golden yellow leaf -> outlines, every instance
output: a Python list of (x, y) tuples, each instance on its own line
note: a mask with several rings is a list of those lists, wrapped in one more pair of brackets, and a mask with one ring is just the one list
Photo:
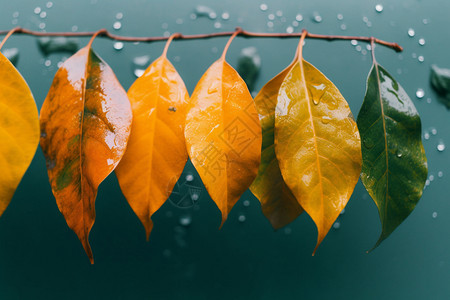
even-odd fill
[(259, 167), (258, 174), (255, 180), (250, 187), (253, 194), (259, 199), (263, 213), (271, 223), (274, 229), (278, 229), (283, 227), (297, 218), (303, 211), (297, 200), (283, 180), (275, 152), (274, 140), (275, 110), (277, 103), (278, 92), (283, 81), (297, 61), (297, 56), (290, 65), (267, 83), (264, 86), (255, 98), (255, 103), (259, 114), (262, 130), (262, 144), (261, 163)]
[(126, 93), (121, 86), (110, 67), (91, 49), (92, 38), (90, 43), (64, 62), (56, 74), (54, 80), (41, 110), (41, 146), (47, 161), (47, 167), (50, 183), (59, 209), (64, 216), (69, 227), (76, 233), (93, 264), (93, 255), (89, 244), (88, 237), (95, 220), (95, 200), (99, 184), (114, 170), (124, 153), (129, 135), (132, 117), (130, 105)]
[(315, 251), (348, 201), (358, 180), (362, 165), (360, 138), (356, 123), (353, 119), (348, 104), (334, 84), (312, 65), (303, 60), (300, 47), (299, 58), (283, 82), (279, 92), (275, 123), (275, 137), (276, 153), (284, 180), (298, 200), (303, 209), (307, 212), (316, 224), (318, 231), (318, 237)]
[(169, 40), (163, 55), (151, 64), (140, 78), (138, 78), (128, 91), (133, 113), (133, 121), (131, 133), (126, 152), (116, 170), (120, 186), (130, 205), (145, 227), (146, 233), (148, 239), (153, 226), (151, 216), (159, 209), (169, 196), (175, 184), (182, 172), (188, 157), (185, 143), (184, 132), (186, 113), (186, 108), (189, 98), (184, 82), (166, 56)]
[(229, 212), (245, 190), (250, 186), (256, 176), (260, 161), (261, 147), (261, 129), (255, 105), (245, 83), (239, 75), (225, 60), (225, 53), (234, 35), (228, 43), (221, 58), (212, 64), (199, 81), (190, 100), (190, 109), (187, 116), (185, 134), (188, 151), (189, 155), (203, 182), (210, 195), (222, 213), (222, 226)]
[(39, 124), (37, 108), (31, 92), (27, 84), (21, 75), (8, 59), (4, 55), (0, 53), (0, 138), (1, 142), (0, 153), (0, 167), (2, 171), (0, 173), (0, 217), (9, 204), (16, 189), (33, 158), (39, 141)]

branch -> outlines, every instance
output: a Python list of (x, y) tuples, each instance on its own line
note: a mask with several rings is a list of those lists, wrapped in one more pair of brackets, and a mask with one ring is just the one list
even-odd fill
[[(200, 34), (188, 35), (178, 34), (173, 38), (178, 40), (201, 39), (205, 39), (217, 37), (232, 36), (236, 31), (240, 31), (237, 35), (248, 38), (299, 38), (302, 34), (302, 32), (296, 33), (260, 33), (247, 31), (238, 27), (235, 31), (221, 32), (206, 34)], [(396, 43), (387, 42), (373, 37), (355, 36), (325, 35), (309, 33), (308, 31), (305, 38), (316, 39), (322, 39), (330, 41), (337, 40), (354, 40), (363, 41), (369, 43), (373, 42), (387, 47), (399, 52), (403, 51), (402, 47)], [(43, 32), (30, 30), (25, 28), (17, 27), (14, 32), (14, 34), (22, 34), (36, 36), (53, 36), (76, 37), (85, 37), (92, 36), (99, 31), (91, 32)], [(105, 37), (113, 40), (131, 42), (148, 42), (165, 41), (169, 39), (169, 37), (143, 37), (121, 36), (113, 34), (103, 28), (97, 37)], [(0, 31), (0, 35), (5, 35), (10, 31)]]

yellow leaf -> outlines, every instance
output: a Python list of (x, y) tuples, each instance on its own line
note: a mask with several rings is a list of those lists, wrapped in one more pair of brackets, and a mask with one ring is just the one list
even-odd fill
[(189, 155), (203, 182), (210, 195), (222, 213), (222, 226), (229, 212), (245, 190), (250, 186), (256, 176), (260, 161), (261, 145), (261, 129), (255, 105), (245, 83), (239, 75), (225, 60), (224, 55), (207, 70), (198, 83), (190, 100), (190, 109), (187, 116), (185, 134), (188, 151)]
[(145, 227), (146, 233), (148, 239), (153, 226), (151, 216), (159, 209), (169, 196), (182, 172), (188, 157), (184, 136), (184, 127), (186, 116), (186, 107), (189, 97), (184, 82), (166, 56), (165, 51), (164, 54), (151, 64), (144, 73), (129, 89), (128, 94), (132, 107), (133, 115), (133, 121), (130, 138), (125, 154), (116, 170), (120, 186), (130, 205)]
[(6, 209), (18, 185), (31, 162), (35, 153), (39, 140), (39, 124), (37, 108), (31, 92), (26, 82), (9, 60), (4, 55), (0, 53), (0, 138), (1, 142), (0, 153), (0, 167), (2, 171), (0, 173), (0, 217)]
[(302, 207), (310, 216), (316, 224), (318, 231), (318, 237), (315, 251), (348, 201), (358, 180), (362, 164), (359, 132), (348, 105), (344, 98), (334, 84), (312, 65), (302, 59), (301, 48), (299, 58), (283, 82), (279, 92), (275, 124), (275, 137), (276, 153), (284, 180), (299, 202)]
[(255, 97), (255, 103), (259, 114), (262, 130), (262, 144), (261, 163), (259, 167), (258, 174), (255, 180), (250, 187), (253, 194), (259, 199), (263, 213), (271, 223), (274, 229), (278, 229), (283, 227), (297, 218), (303, 211), (297, 200), (283, 180), (277, 159), (275, 154), (274, 137), (275, 115), (275, 110), (277, 103), (278, 92), (284, 79), (295, 64), (297, 59), (295, 58), (293, 62), (285, 69), (267, 83)]
[(125, 151), (130, 130), (132, 117), (130, 105), (126, 93), (121, 86), (110, 67), (91, 49), (92, 38), (90, 43), (64, 62), (56, 74), (54, 80), (41, 110), (41, 137), (40, 144), (46, 158), (49, 180), (59, 209), (64, 216), (69, 227), (76, 233), (92, 263), (93, 256), (89, 243), (89, 233), (94, 223), (95, 217), (95, 200), (99, 184), (112, 172), (119, 162)]

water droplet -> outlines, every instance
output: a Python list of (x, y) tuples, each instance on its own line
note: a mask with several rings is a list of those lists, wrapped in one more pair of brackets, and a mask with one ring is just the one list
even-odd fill
[(122, 20), (123, 18), (123, 13), (122, 12), (118, 12), (115, 17), (117, 20)]
[(41, 8), (40, 7), (36, 7), (34, 10), (35, 15), (36, 14), (40, 14), (41, 10)]
[(215, 22), (214, 25), (214, 26), (216, 29), (220, 29), (222, 26), (223, 25), (219, 22)]
[(276, 16), (281, 17), (283, 16), (283, 12), (280, 10), (279, 9), (276, 13)]
[(269, 20), (274, 20), (275, 19), (275, 15), (273, 14), (269, 14), (268, 17)]
[(416, 93), (416, 97), (419, 99), (422, 99), (425, 95), (425, 93), (423, 89), (422, 88), (418, 88), (420, 89), (417, 89)]
[(401, 158), (403, 155), (404, 154), (400, 151), (397, 151), (396, 156), (399, 158)]
[(351, 40), (351, 45), (355, 46), (358, 45), (358, 41), (356, 40)]
[(191, 198), (193, 201), (197, 201), (198, 200), (200, 195), (197, 193), (193, 193), (191, 194)]
[(168, 23), (162, 23), (161, 26), (162, 29), (168, 29)]
[(424, 25), (427, 25), (429, 22), (429, 20), (427, 19), (423, 19), (422, 21)]
[(12, 15), (13, 18), (18, 18), (19, 16), (19, 12), (17, 11), (15, 11)]
[(342, 14), (337, 14), (337, 19), (339, 20), (343, 20), (344, 18)]
[(50, 1), (46, 3), (46, 7), (48, 8), (52, 8), (53, 6), (53, 2)]
[(443, 175), (443, 171), (439, 171), (438, 173), (438, 177), (441, 178), (442, 178), (444, 174)]
[(187, 174), (185, 177), (185, 178), (187, 182), (191, 182), (195, 179), (194, 178), (193, 174)]
[(434, 181), (434, 175), (431, 174), (429, 177), (430, 182)]
[(381, 4), (377, 4), (375, 7), (376, 12), (381, 13), (383, 10), (383, 5)]
[(364, 16), (363, 19), (362, 19), (364, 23), (370, 22), (369, 21), (368, 17)]
[(366, 148), (369, 149), (373, 148), (374, 147), (374, 143), (373, 140), (367, 137), (363, 139), (363, 143)]
[(2, 52), (5, 57), (14, 65), (16, 65), (18, 61), (19, 57), (19, 49), (17, 48), (7, 48), (9, 49), (4, 49)]
[(59, 61), (57, 64), (57, 67), (60, 68), (61, 68), (64, 62), (63, 61)]
[(323, 124), (328, 124), (331, 120), (332, 119), (328, 116), (322, 116), (321, 121)]
[(145, 70), (144, 69), (140, 69), (136, 68), (138, 69), (134, 69), (133, 74), (134, 72), (134, 75), (138, 78), (142, 76), (144, 74)]
[(312, 100), (315, 105), (318, 105), (320, 102), (320, 98), (315, 97), (314, 96)]
[(183, 19), (179, 18), (177, 19), (176, 20), (176, 24), (180, 25), (183, 24), (184, 20), (183, 22)]
[(418, 55), (418, 61), (420, 62), (424, 62), (424, 56), (420, 55), (419, 57)]
[(45, 60), (44, 65), (47, 67), (51, 66), (51, 60)]
[(445, 149), (445, 145), (443, 141), (441, 140), (440, 140), (437, 146), (437, 150), (440, 152), (443, 152)]
[(358, 45), (355, 47), (356, 51), (360, 52), (362, 49), (363, 48), (359, 45)]
[(221, 16), (223, 20), (229, 20), (230, 18), (230, 14), (227, 12), (223, 12)]
[(39, 14), (40, 18), (44, 19), (45, 17), (46, 19), (47, 13), (44, 11), (43, 11)]
[(292, 26), (288, 26), (286, 29), (286, 32), (289, 33), (293, 33), (294, 32), (294, 28)]
[(207, 6), (202, 5), (198, 5), (195, 10), (195, 13), (196, 17), (207, 17), (212, 20), (216, 19), (217, 17), (217, 15), (215, 11), (211, 8)]
[(317, 12), (314, 12), (313, 15), (312, 20), (316, 23), (321, 23), (323, 19), (322, 20), (322, 16)]
[(345, 208), (341, 210), (343, 211), (340, 212), (340, 215), (344, 215), (345, 213)]
[(407, 32), (408, 36), (410, 37), (414, 37), (415, 35), (415, 30), (413, 28), (409, 28)]
[(340, 27), (341, 30), (346, 30), (347, 29), (347, 25), (345, 24), (341, 24)]
[(170, 32), (169, 31), (165, 31), (163, 34), (164, 37), (169, 37), (170, 36)]
[(437, 135), (437, 129), (433, 127), (432, 128), (431, 126), (430, 131), (432, 135)]
[(243, 202), (243, 206), (248, 207), (250, 206), (250, 201), (248, 200), (244, 200)]
[(296, 21), (301, 22), (303, 20), (303, 16), (301, 14), (297, 14), (295, 18)]
[(113, 27), (116, 31), (117, 30), (121, 29), (122, 25), (121, 22), (117, 21), (115, 23), (114, 21)]
[(72, 26), (71, 30), (73, 31), (71, 32), (76, 32), (78, 30), (78, 26), (74, 25), (75, 26)]
[(425, 187), (429, 186), (430, 185), (430, 181), (428, 178), (425, 183)]
[(124, 46), (124, 43), (122, 42), (116, 42), (113, 44), (113, 48), (118, 51), (122, 50)]
[(418, 42), (420, 46), (421, 44), (421, 46), (425, 45), (426, 42), (424, 38), (420, 38)]
[(339, 229), (341, 225), (340, 222), (337, 221), (333, 224), (333, 228), (337, 230)]
[(238, 220), (240, 223), (241, 221), (241, 223), (246, 221), (246, 216), (242, 214), (240, 215), (239, 215)]
[(432, 99), (431, 98), (427, 98), (427, 100), (426, 100), (428, 104), (432, 102)]
[(268, 5), (264, 3), (263, 2), (260, 6), (260, 10), (263, 11), (267, 11), (268, 7)]
[(438, 214), (436, 213), (438, 212), (433, 212), (432, 214), (432, 218), (436, 219)]
[(191, 224), (192, 220), (191, 216), (189, 215), (183, 215), (185, 216), (181, 216), (179, 220), (179, 224), (185, 227), (189, 226)]
[(45, 29), (46, 25), (46, 24), (42, 22), (43, 23), (40, 23), (38, 27), (41, 29)]
[(424, 139), (427, 140), (430, 138), (430, 134), (427, 132), (425, 132), (424, 135)]
[(270, 22), (267, 22), (267, 27), (269, 28), (273, 28), (274, 27), (274, 23), (272, 21), (268, 21)]

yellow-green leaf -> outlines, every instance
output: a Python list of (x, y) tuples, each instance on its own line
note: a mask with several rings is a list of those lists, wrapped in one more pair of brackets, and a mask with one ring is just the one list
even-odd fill
[(0, 166), (2, 171), (0, 173), (0, 217), (6, 209), (16, 189), (33, 158), (39, 141), (39, 124), (37, 108), (31, 92), (27, 84), (21, 75), (8, 59), (4, 55), (0, 53), (0, 138), (1, 142), (0, 153)]
[(284, 180), (303, 208), (310, 216), (316, 224), (318, 232), (318, 237), (315, 251), (348, 201), (358, 180), (361, 169), (361, 154), (359, 133), (357, 127), (347, 103), (339, 91), (329, 79), (313, 66), (300, 57), (282, 83), (279, 93), (275, 121), (275, 139), (276, 153)]
[(255, 98), (255, 103), (259, 114), (262, 131), (262, 143), (261, 162), (259, 168), (257, 177), (250, 187), (253, 194), (259, 199), (263, 213), (271, 223), (274, 229), (278, 229), (288, 224), (298, 217), (303, 211), (297, 200), (283, 180), (275, 152), (274, 140), (275, 110), (277, 103), (277, 96), (282, 83), (286, 76), (295, 64), (295, 59), (290, 65), (266, 84), (264, 86)]
[(40, 143), (47, 161), (47, 167), (50, 183), (59, 209), (64, 216), (69, 227), (76, 233), (92, 263), (93, 257), (88, 238), (95, 219), (95, 200), (99, 184), (114, 170), (124, 153), (129, 135), (132, 117), (130, 104), (126, 94), (109, 66), (92, 51), (91, 43), (66, 60), (57, 73), (41, 110), (41, 138)]
[(143, 224), (148, 238), (153, 226), (151, 217), (165, 202), (182, 172), (188, 157), (184, 135), (186, 112), (189, 96), (183, 81), (164, 53), (146, 69), (145, 73), (129, 88), (128, 95), (132, 106), (133, 116), (133, 121), (131, 133), (126, 152), (116, 170), (120, 186), (130, 205)]
[(189, 155), (203, 182), (210, 195), (222, 213), (222, 225), (226, 219), (229, 212), (245, 190), (250, 186), (256, 176), (260, 162), (261, 146), (261, 129), (255, 105), (245, 83), (235, 70), (222, 57), (207, 70), (198, 83), (190, 100), (190, 109), (187, 116), (185, 134), (188, 151)]

